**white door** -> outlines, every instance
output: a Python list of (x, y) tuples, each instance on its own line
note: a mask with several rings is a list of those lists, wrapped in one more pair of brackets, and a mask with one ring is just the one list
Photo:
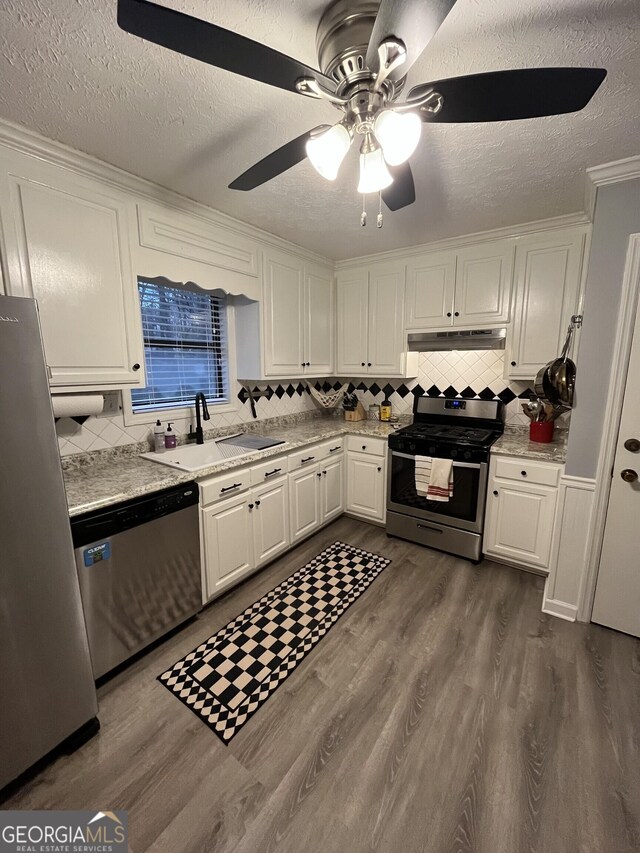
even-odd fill
[(270, 249), (263, 257), (264, 295), (263, 305), (264, 327), (264, 372), (266, 376), (283, 376), (288, 378), (302, 375), (304, 370), (303, 335), (304, 290), (303, 269), (301, 262), (297, 258)]
[(334, 332), (334, 289), (332, 271), (321, 268), (315, 268), (307, 266), (305, 270), (305, 309), (304, 332), (304, 357), (305, 363), (304, 376), (325, 376), (333, 374)]
[(131, 267), (128, 240), (128, 209), (126, 201), (96, 181), (76, 177), (57, 167), (23, 158), (16, 163), (16, 172), (23, 169), (30, 177), (7, 176), (8, 192), (2, 204), (8, 206), (3, 212), (9, 274), (6, 290), (11, 294), (35, 297), (38, 301), (47, 363), (50, 369), (50, 384), (58, 390), (65, 388), (76, 390), (104, 386), (130, 387), (144, 382), (144, 359), (137, 286)]
[(337, 275), (336, 295), (337, 303), (337, 371), (339, 375), (362, 376), (367, 372), (368, 292), (368, 271), (364, 268), (340, 272)]
[(310, 468), (301, 470), (289, 475), (290, 524), (291, 540), (291, 545), (306, 537), (318, 527), (320, 522), (320, 481), (321, 475), (317, 463)]
[(513, 561), (546, 570), (549, 565), (557, 496), (557, 489), (538, 486), (519, 487), (503, 481), (494, 480), (490, 485), (487, 501), (487, 516), (483, 551), (491, 556), (502, 557)]
[(403, 263), (374, 265), (371, 269), (369, 279), (368, 343), (367, 373), (379, 377), (403, 375), (405, 354), (404, 311), (405, 268)]
[(345, 507), (344, 484), (344, 459), (342, 455), (337, 458), (331, 458), (319, 464), (319, 468), (322, 474), (321, 485), (322, 490), (321, 503), (321, 523), (327, 522), (343, 513)]
[(559, 355), (572, 314), (576, 312), (581, 275), (585, 238), (585, 231), (568, 230), (543, 237), (524, 238), (517, 243), (515, 268), (515, 303), (506, 359), (508, 377), (513, 378), (533, 378), (542, 366)]
[(640, 399), (640, 311), (637, 312), (636, 321), (613, 471), (603, 546), (600, 562), (592, 617), (592, 621), (640, 637)]
[(254, 544), (254, 565), (258, 567), (271, 560), (289, 547), (289, 512), (288, 485), (286, 477), (257, 489), (252, 490), (251, 495)]
[(347, 512), (367, 518), (383, 521), (385, 517), (385, 467), (383, 458), (356, 453), (349, 453), (347, 459)]
[(457, 257), (455, 296), (454, 305), (454, 324), (467, 326), (486, 325), (506, 322), (509, 318), (511, 287), (514, 259), (514, 245), (512, 241), (502, 240), (460, 250)]
[(206, 593), (208, 599), (225, 588), (236, 583), (254, 569), (252, 522), (252, 515), (253, 510), (249, 508), (250, 496), (245, 494), (227, 500), (208, 509), (201, 509), (201, 530), (204, 542), (205, 572), (207, 589)]
[(434, 252), (410, 259), (407, 265), (406, 300), (406, 328), (421, 330), (433, 328), (441, 328), (452, 325), (456, 267), (456, 252)]

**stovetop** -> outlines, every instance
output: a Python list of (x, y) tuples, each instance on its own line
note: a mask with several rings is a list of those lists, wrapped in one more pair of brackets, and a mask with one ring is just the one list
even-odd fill
[(483, 446), (495, 440), (496, 430), (460, 426), (417, 423), (413, 423), (399, 430), (398, 433), (409, 438), (424, 439), (435, 439), (448, 442), (461, 442)]

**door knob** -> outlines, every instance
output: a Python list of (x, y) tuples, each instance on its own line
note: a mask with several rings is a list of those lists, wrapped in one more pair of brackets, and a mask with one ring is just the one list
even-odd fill
[(631, 452), (637, 453), (640, 449), (640, 440), (633, 438), (625, 440), (624, 445), (625, 449)]
[(630, 483), (636, 482), (638, 479), (638, 474), (635, 470), (631, 469), (623, 469), (621, 472), (621, 476), (624, 481)]

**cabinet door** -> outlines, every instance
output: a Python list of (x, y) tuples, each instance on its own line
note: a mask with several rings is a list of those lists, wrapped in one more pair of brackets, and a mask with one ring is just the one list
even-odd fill
[(264, 320), (264, 372), (266, 376), (279, 376), (290, 377), (303, 375), (303, 328), (304, 294), (303, 268), (301, 262), (292, 256), (269, 250), (263, 256), (264, 296), (263, 312)]
[(334, 332), (334, 288), (332, 271), (305, 266), (305, 309), (304, 332), (304, 359), (305, 363), (304, 376), (325, 376), (333, 374)]
[(344, 459), (341, 455), (338, 459), (329, 459), (324, 463), (320, 463), (319, 467), (322, 474), (321, 487), (322, 491), (321, 512), (321, 523), (325, 523), (342, 514), (345, 507), (344, 484)]
[(533, 378), (542, 366), (559, 355), (571, 316), (577, 309), (586, 232), (571, 230), (564, 233), (558, 233), (542, 238), (526, 238), (517, 246), (515, 277), (516, 288), (514, 312), (506, 361), (506, 373), (511, 378)]
[(445, 327), (453, 323), (453, 311), (456, 265), (456, 254), (452, 252), (434, 252), (411, 259), (407, 264), (406, 311), (406, 328), (420, 330)]
[(361, 376), (367, 372), (368, 287), (368, 274), (366, 268), (340, 272), (337, 276), (337, 371), (338, 375)]
[(549, 565), (558, 489), (533, 486), (520, 487), (498, 479), (491, 481), (488, 493), (486, 526), (483, 550), (486, 554), (541, 569), (547, 569)]
[(372, 267), (369, 277), (368, 344), (367, 372), (375, 376), (382, 377), (403, 375), (405, 354), (404, 309), (405, 271), (403, 264), (385, 264)]
[(129, 255), (128, 208), (125, 200), (97, 181), (82, 179), (52, 165), (32, 162), (26, 156), (15, 164), (15, 173), (8, 176), (8, 195), (3, 204), (2, 216), (6, 237), (7, 264), (10, 271), (7, 291), (14, 295), (34, 296), (38, 301), (45, 351), (52, 387), (78, 390), (105, 387), (129, 387), (144, 382), (144, 359), (138, 295)]
[(312, 467), (289, 475), (290, 527), (292, 544), (306, 537), (318, 527), (320, 520), (320, 473), (316, 464)]
[(258, 567), (271, 560), (286, 549), (289, 545), (289, 515), (288, 484), (286, 477), (257, 489), (253, 490), (251, 494), (254, 547), (254, 556), (255, 566)]
[(209, 509), (201, 509), (201, 532), (203, 537), (207, 599), (235, 583), (254, 569), (252, 522), (252, 511), (249, 507), (250, 497), (245, 494), (228, 500)]
[(454, 308), (454, 324), (469, 326), (494, 324), (508, 322), (514, 259), (514, 243), (508, 239), (459, 250), (457, 256)]
[(385, 492), (386, 472), (386, 467), (382, 458), (373, 458), (366, 454), (349, 453), (347, 459), (347, 512), (366, 518), (384, 521), (386, 514)]

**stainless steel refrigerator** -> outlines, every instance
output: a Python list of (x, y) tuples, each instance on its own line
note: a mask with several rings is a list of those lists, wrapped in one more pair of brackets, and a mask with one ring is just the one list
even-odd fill
[(80, 594), (36, 303), (32, 299), (0, 296), (0, 789), (59, 744), (74, 735), (81, 738), (97, 730), (97, 701)]

